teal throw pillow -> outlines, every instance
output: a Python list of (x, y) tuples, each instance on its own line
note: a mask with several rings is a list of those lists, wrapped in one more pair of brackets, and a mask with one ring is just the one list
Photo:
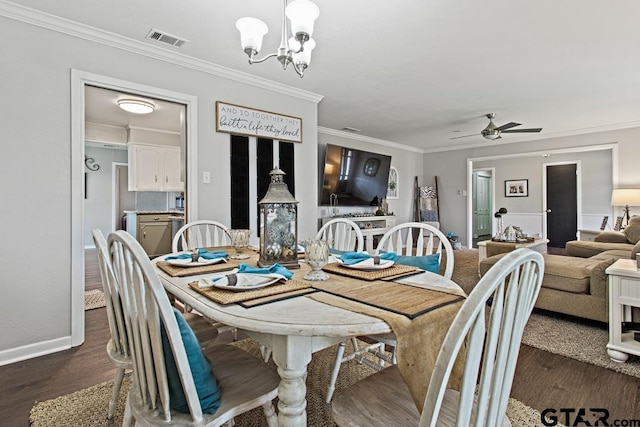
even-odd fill
[[(205, 356), (195, 334), (180, 312), (175, 308), (173, 308), (174, 313), (181, 335), (198, 396), (203, 413), (214, 414), (220, 406), (221, 395), (217, 381), (213, 374), (211, 363)], [(161, 331), (170, 398), (170, 404), (173, 409), (183, 413), (189, 413), (189, 409), (175, 361), (164, 326), (161, 321)]]
[(433, 255), (421, 256), (402, 256), (398, 255), (395, 260), (395, 263), (405, 265), (418, 267), (418, 268), (438, 274), (439, 274), (439, 266), (440, 254), (431, 254)]

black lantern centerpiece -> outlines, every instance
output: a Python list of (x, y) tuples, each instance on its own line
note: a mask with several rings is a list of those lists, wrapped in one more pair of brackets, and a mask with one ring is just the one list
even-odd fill
[(298, 203), (288, 190), (287, 186), (283, 180), (284, 172), (276, 166), (270, 173), (271, 181), (266, 194), (259, 203), (260, 213), (260, 257), (258, 263), (258, 267), (267, 267), (277, 263), (289, 268), (299, 268), (297, 253), (297, 207)]

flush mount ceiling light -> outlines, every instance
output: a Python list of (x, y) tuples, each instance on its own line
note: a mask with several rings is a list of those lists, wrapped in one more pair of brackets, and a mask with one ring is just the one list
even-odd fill
[(117, 101), (118, 106), (125, 111), (137, 114), (148, 114), (154, 111), (155, 107), (153, 103), (146, 101), (134, 99), (121, 99)]
[[(249, 64), (265, 62), (268, 58), (276, 57), (285, 71), (290, 62), (298, 75), (302, 78), (305, 69), (309, 66), (311, 59), (311, 52), (315, 47), (315, 42), (311, 37), (314, 27), (314, 21), (319, 17), (319, 9), (314, 3), (308, 0), (295, 0), (288, 4), (288, 0), (284, 0), (281, 44), (276, 53), (270, 54), (261, 59), (254, 59), (261, 49), (263, 37), (268, 31), (267, 25), (259, 19), (248, 17), (241, 18), (236, 23), (236, 28), (240, 31), (242, 48), (249, 58)], [(293, 37), (289, 38), (287, 28), (287, 18), (289, 18)]]

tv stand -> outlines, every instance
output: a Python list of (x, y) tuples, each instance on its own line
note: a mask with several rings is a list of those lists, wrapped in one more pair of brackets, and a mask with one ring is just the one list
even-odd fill
[(368, 253), (373, 254), (378, 239), (373, 236), (381, 236), (396, 224), (396, 218), (394, 215), (380, 216), (363, 216), (360, 214), (347, 214), (349, 215), (344, 215), (321, 218), (322, 225), (333, 219), (340, 218), (345, 218), (351, 220), (359, 226), (365, 240), (365, 249)]

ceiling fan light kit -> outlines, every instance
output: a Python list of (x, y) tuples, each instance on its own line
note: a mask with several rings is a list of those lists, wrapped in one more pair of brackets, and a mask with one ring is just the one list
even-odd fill
[[(537, 133), (542, 131), (542, 128), (513, 129), (512, 128), (522, 125), (520, 123), (510, 122), (504, 125), (500, 126), (496, 126), (493, 121), (496, 115), (495, 113), (489, 113), (485, 115), (489, 120), (489, 123), (480, 133), (485, 139), (492, 140), (500, 139), (502, 133)], [(449, 139), (457, 139), (469, 137), (474, 135), (464, 135), (466, 136), (455, 137)]]
[[(282, 65), (285, 71), (290, 63), (298, 75), (302, 78), (305, 70), (309, 66), (311, 59), (311, 53), (316, 44), (311, 37), (314, 29), (314, 23), (319, 15), (319, 9), (314, 3), (308, 0), (295, 0), (288, 4), (288, 0), (284, 0), (281, 43), (277, 51), (260, 59), (253, 59), (261, 50), (263, 37), (268, 31), (268, 26), (261, 20), (249, 17), (240, 18), (236, 23), (236, 28), (240, 31), (242, 49), (248, 55), (250, 64), (265, 62), (268, 58), (275, 57)], [(288, 38), (287, 17), (290, 21), (292, 37)]]

